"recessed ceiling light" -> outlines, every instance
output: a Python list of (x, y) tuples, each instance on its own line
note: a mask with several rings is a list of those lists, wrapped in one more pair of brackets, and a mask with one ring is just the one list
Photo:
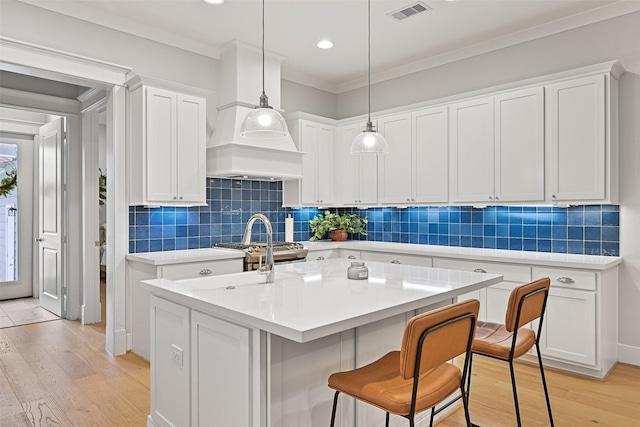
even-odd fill
[(220, 5), (224, 3), (224, 0), (202, 0), (206, 3), (214, 5)]
[(317, 47), (323, 49), (329, 49), (333, 47), (334, 45), (331, 41), (327, 40), (323, 40), (317, 43)]

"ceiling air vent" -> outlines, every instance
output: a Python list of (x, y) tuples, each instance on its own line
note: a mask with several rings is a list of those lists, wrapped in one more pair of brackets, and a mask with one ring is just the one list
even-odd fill
[(419, 1), (413, 4), (402, 8), (396, 11), (389, 13), (388, 15), (399, 21), (418, 14), (424, 12), (431, 10), (431, 7), (430, 7), (421, 1)]

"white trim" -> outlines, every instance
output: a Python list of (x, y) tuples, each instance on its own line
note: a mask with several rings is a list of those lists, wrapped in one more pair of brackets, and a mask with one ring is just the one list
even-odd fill
[(29, 69), (29, 75), (86, 86), (88, 82), (105, 90), (110, 85), (124, 85), (125, 77), (130, 68), (53, 49), (0, 36), (0, 69), (25, 74), (25, 69)]
[(618, 362), (629, 364), (637, 366), (640, 366), (640, 347), (627, 345), (618, 343)]
[[(111, 167), (114, 179), (109, 182), (118, 183), (117, 192), (112, 186), (111, 197), (118, 202), (107, 206), (107, 228), (114, 248), (107, 257), (107, 311), (106, 350), (114, 355), (124, 354), (126, 350), (125, 308), (126, 302), (125, 291), (126, 287), (125, 274), (126, 255), (128, 251), (128, 209), (124, 182), (127, 178), (125, 169), (126, 113), (125, 90), (123, 86), (130, 68), (116, 65), (40, 46), (0, 37), (0, 69), (76, 84), (101, 88), (109, 91), (107, 130), (107, 157), (111, 158), (111, 165), (117, 164), (119, 168)], [(81, 312), (80, 301), (73, 301), (77, 311)], [(96, 230), (99, 226), (97, 223), (86, 226)]]
[(80, 114), (80, 101), (41, 94), (6, 88), (0, 88), (0, 104), (17, 108), (37, 110), (39, 112), (50, 112), (56, 115), (71, 114)]

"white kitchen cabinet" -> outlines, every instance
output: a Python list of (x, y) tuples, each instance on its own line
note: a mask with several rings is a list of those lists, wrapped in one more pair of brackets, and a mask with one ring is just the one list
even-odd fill
[(451, 122), (450, 136), (451, 164), (451, 202), (477, 202), (492, 203), (494, 195), (494, 131), (493, 120), (494, 100), (491, 96), (453, 104), (449, 107)]
[(617, 358), (615, 347), (617, 342), (617, 325), (615, 321), (617, 310), (617, 289), (611, 282), (615, 277), (607, 272), (593, 272), (568, 269), (533, 267), (533, 278), (550, 277), (552, 286), (549, 293), (540, 341), (540, 347), (542, 355), (555, 360), (572, 362), (578, 365), (590, 367), (606, 374)]
[(332, 206), (334, 202), (334, 150), (335, 126), (302, 119), (291, 121), (289, 127), (299, 150), (305, 153), (302, 157), (302, 169), (303, 177), (299, 180), (287, 180), (283, 182), (283, 205), (288, 206)]
[(446, 105), (417, 111), (379, 118), (379, 131), (385, 136), (390, 147), (389, 154), (379, 157), (379, 202), (385, 204), (446, 203), (448, 199), (448, 116)]
[(413, 265), (427, 267), (432, 267), (432, 258), (428, 257), (414, 255), (400, 254), (394, 254), (385, 252), (361, 251), (360, 259), (367, 261), (374, 261), (391, 263), (396, 264)]
[(199, 426), (204, 427), (213, 425), (247, 427), (260, 425), (259, 420), (254, 419), (254, 414), (259, 413), (260, 403), (260, 396), (253, 395), (254, 383), (259, 383), (260, 379), (252, 375), (254, 359), (253, 351), (257, 351), (254, 337), (259, 331), (191, 310), (191, 372), (190, 376), (191, 394), (191, 423), (182, 425)]
[(531, 202), (544, 200), (544, 92), (542, 86), (496, 95), (494, 99), (495, 113), (495, 173), (494, 202), (515, 202), (524, 201)]
[(332, 258), (336, 258), (340, 256), (338, 256), (338, 250), (328, 249), (323, 250), (309, 250), (306, 260), (309, 261), (320, 261)]
[(128, 169), (131, 177), (129, 181), (129, 204), (134, 205), (190, 205), (206, 203), (206, 157), (205, 153), (206, 113), (206, 103), (204, 98), (149, 86), (140, 85), (129, 93)]
[(153, 425), (159, 427), (186, 426), (190, 425), (190, 361), (190, 310), (178, 304), (150, 295), (149, 302), (151, 310), (151, 321), (150, 338), (152, 351), (150, 361), (152, 368), (150, 382), (150, 416), (153, 420)]
[(353, 141), (363, 127), (361, 124), (340, 125), (338, 131), (339, 135), (336, 141), (337, 146), (335, 152), (337, 169), (338, 171), (337, 179), (341, 205), (351, 206), (358, 205), (373, 205), (377, 204), (378, 191), (377, 186), (378, 179), (377, 156), (361, 155), (354, 155), (350, 154), (350, 148)]
[(451, 121), (451, 202), (476, 203), (491, 203), (525, 201), (544, 201), (544, 119), (543, 88), (537, 87), (477, 99), (450, 105)]
[(548, 179), (547, 198), (552, 202), (617, 203), (617, 81), (608, 74), (598, 74), (559, 82), (545, 86), (547, 94), (546, 107), (547, 168)]
[(243, 258), (233, 259), (179, 263), (164, 265), (155, 265), (127, 260), (127, 281), (130, 285), (131, 317), (130, 331), (131, 335), (131, 351), (144, 358), (149, 359), (150, 353), (149, 330), (150, 326), (149, 307), (150, 292), (141, 285), (141, 281), (159, 278), (165, 278), (171, 280), (177, 280), (216, 275), (243, 272)]
[(475, 291), (459, 296), (457, 300), (459, 302), (470, 299), (478, 299), (480, 303), (479, 320), (500, 323), (504, 323), (508, 300), (510, 292), (516, 287), (531, 281), (531, 268), (528, 266), (489, 262), (478, 260), (460, 260), (435, 258), (433, 261), (433, 266), (439, 268), (484, 273), (499, 274), (503, 276), (503, 282)]

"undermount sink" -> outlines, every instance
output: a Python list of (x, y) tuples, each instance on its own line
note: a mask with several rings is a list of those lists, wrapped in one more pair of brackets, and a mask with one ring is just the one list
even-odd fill
[[(201, 289), (211, 289), (228, 288), (231, 290), (241, 286), (256, 285), (262, 285), (266, 284), (266, 275), (260, 275), (255, 271), (215, 276), (201, 277), (190, 279), (178, 280), (177, 283), (190, 288)], [(302, 275), (293, 273), (275, 272), (275, 283), (295, 277), (299, 277)]]

